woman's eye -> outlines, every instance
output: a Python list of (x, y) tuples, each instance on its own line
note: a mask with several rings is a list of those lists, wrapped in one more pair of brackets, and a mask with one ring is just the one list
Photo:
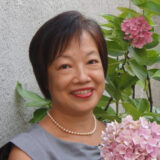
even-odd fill
[(70, 67), (69, 65), (65, 64), (63, 65), (62, 66), (61, 64), (60, 69), (66, 69)]
[(96, 60), (91, 60), (87, 63), (91, 64), (95, 64), (99, 62)]

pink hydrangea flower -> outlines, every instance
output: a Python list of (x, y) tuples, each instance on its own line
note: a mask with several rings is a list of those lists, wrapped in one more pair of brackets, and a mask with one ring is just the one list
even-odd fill
[(138, 17), (129, 19), (125, 19), (121, 24), (121, 29), (125, 34), (124, 39), (130, 41), (131, 45), (136, 48), (143, 48), (144, 45), (148, 43), (151, 43), (152, 41), (152, 32), (149, 31), (153, 28), (148, 24), (148, 23), (146, 19), (142, 16), (140, 16)]
[(102, 132), (102, 142), (100, 147), (101, 153), (102, 158), (103, 156), (103, 160), (156, 160), (157, 157), (160, 152), (160, 125), (159, 125), (155, 122), (152, 123), (148, 121), (143, 117), (136, 121), (133, 120), (131, 116), (127, 116), (126, 118), (122, 119), (121, 123), (114, 122), (108, 123), (107, 127), (105, 132)]

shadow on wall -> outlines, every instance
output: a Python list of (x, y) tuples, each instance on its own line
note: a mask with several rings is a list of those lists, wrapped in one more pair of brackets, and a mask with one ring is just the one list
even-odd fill
[(8, 143), (0, 148), (0, 160), (8, 160), (8, 157), (12, 147), (12, 143), (8, 142), (10, 143)]

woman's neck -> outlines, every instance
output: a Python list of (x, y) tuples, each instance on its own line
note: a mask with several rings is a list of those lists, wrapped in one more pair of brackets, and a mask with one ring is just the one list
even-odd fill
[(85, 113), (79, 113), (67, 112), (56, 109), (52, 109), (50, 112), (51, 116), (62, 126), (67, 129), (70, 130), (77, 132), (88, 132), (92, 130), (94, 128), (95, 124), (94, 117), (93, 118), (93, 113), (92, 111)]

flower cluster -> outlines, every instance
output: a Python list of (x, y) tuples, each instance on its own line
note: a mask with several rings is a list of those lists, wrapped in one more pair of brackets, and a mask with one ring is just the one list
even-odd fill
[(145, 44), (153, 42), (152, 41), (152, 32), (149, 31), (153, 28), (150, 26), (149, 25), (147, 21), (143, 16), (139, 16), (139, 17), (129, 19), (125, 19), (121, 24), (121, 29), (125, 34), (124, 38), (125, 40), (129, 40), (132, 46), (136, 48), (142, 48)]
[(103, 156), (103, 160), (155, 160), (159, 152), (160, 154), (160, 125), (159, 125), (155, 122), (152, 123), (147, 121), (143, 116), (139, 120), (135, 121), (134, 121), (131, 116), (127, 116), (126, 118), (122, 119), (122, 123), (113, 122), (108, 124), (106, 128), (106, 132), (102, 132), (102, 143), (100, 147), (101, 153), (102, 158)]

